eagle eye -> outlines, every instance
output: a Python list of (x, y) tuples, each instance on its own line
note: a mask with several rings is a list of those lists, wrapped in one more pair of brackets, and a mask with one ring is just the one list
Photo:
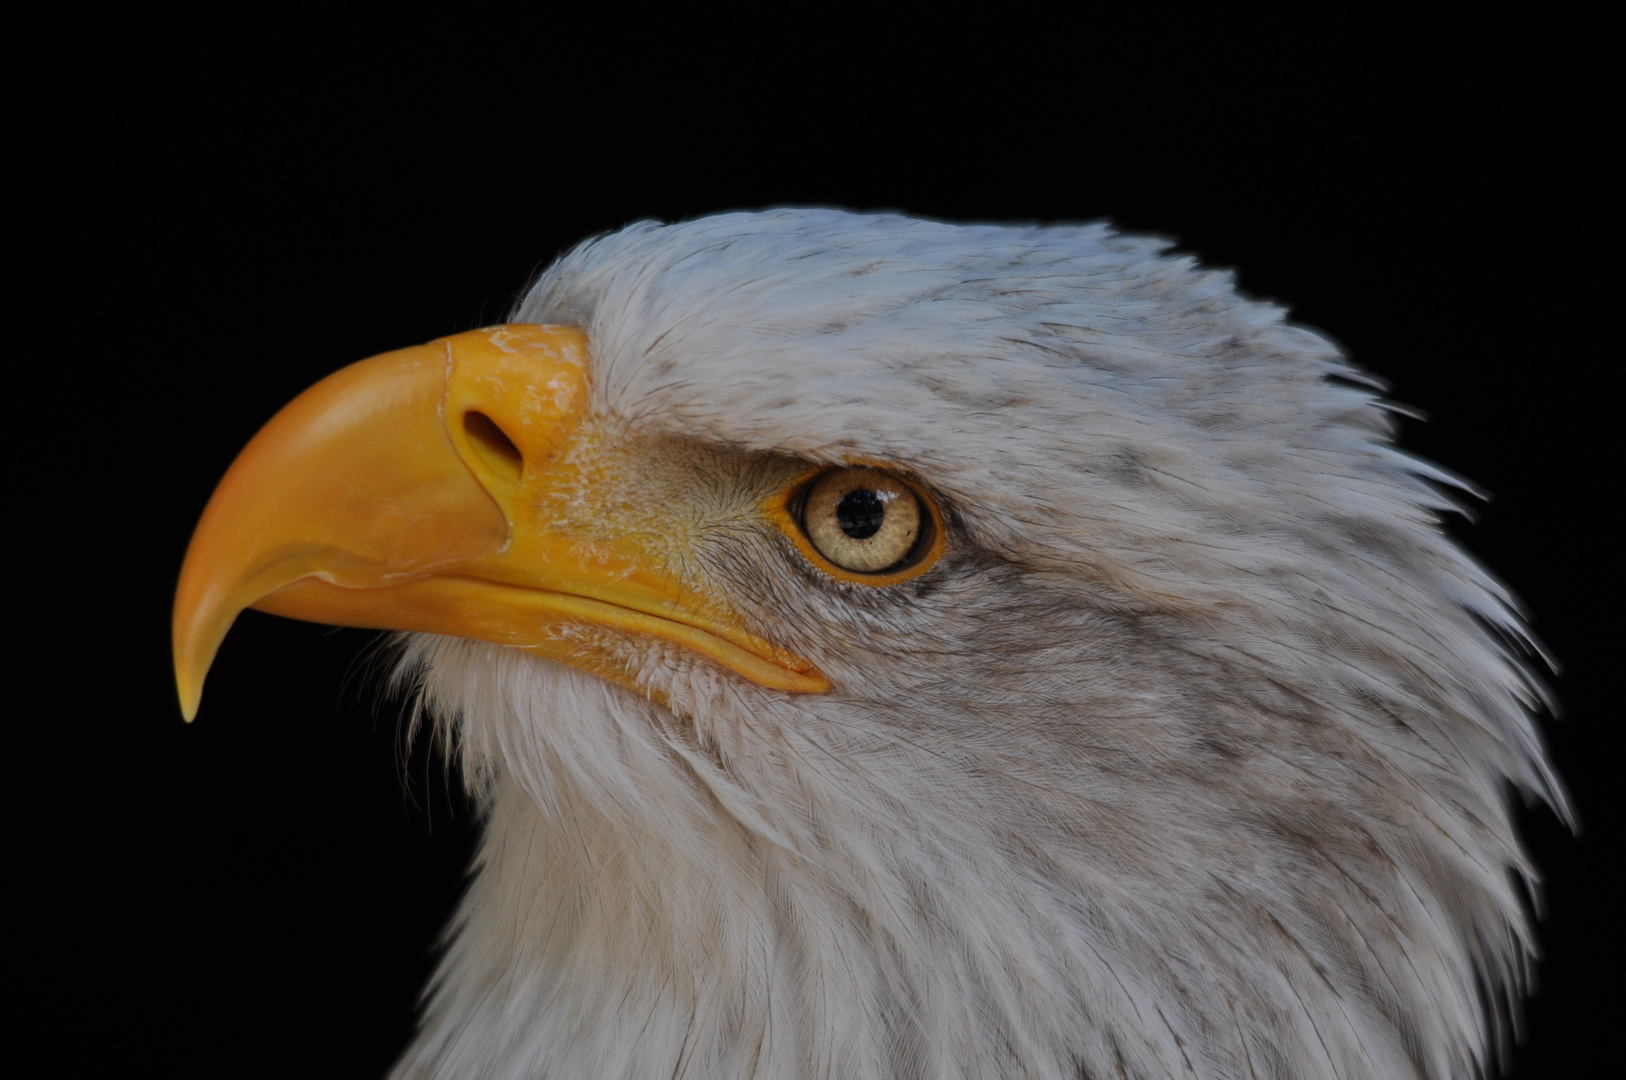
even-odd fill
[(803, 550), (838, 577), (873, 584), (890, 584), (925, 569), (941, 550), (938, 517), (928, 498), (909, 483), (885, 471), (869, 467), (840, 467), (823, 471), (799, 486), (790, 500), (790, 514), (801, 535)]

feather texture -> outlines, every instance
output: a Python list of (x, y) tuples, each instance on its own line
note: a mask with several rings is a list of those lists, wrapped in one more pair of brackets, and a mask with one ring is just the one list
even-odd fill
[[(684, 574), (725, 595), (754, 631), (814, 661), (836, 689), (807, 697), (766, 690), (671, 646), (581, 629), (634, 664), (643, 695), (554, 663), (479, 642), (408, 637), (397, 679), (418, 693), (486, 814), (483, 842), (416, 1040), (395, 1070), (405, 1077), (1469, 1077), (1488, 1067), (1525, 984), (1531, 941), (1518, 890), (1532, 875), (1510, 821), (1509, 787), (1566, 809), (1532, 719), (1545, 699), (1511, 595), (1440, 530), (1461, 482), (1400, 450), (1376, 385), (1323, 338), (1235, 291), (1230, 277), (1105, 227), (973, 227), (817, 210), (785, 210), (631, 228), (581, 244), (542, 275), (513, 318), (584, 327), (592, 344), (592, 414), (608, 459), (580, 514), (628, 504), (693, 537)], [(753, 510), (780, 465), (880, 460), (912, 473), (942, 501), (950, 537), (944, 558), (925, 575), (886, 590), (823, 577)]]

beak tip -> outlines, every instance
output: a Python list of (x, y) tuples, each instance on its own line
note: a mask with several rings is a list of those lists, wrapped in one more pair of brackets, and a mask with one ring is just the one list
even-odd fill
[(195, 719), (199, 709), (201, 698), (201, 683), (190, 683), (185, 679), (178, 676), (177, 685), (180, 709), (184, 721), (189, 724)]
[(182, 718), (189, 724), (194, 720), (199, 710), (204, 682), (220, 643), (232, 621), (227, 619), (227, 626), (205, 637), (213, 647), (199, 648), (198, 634), (182, 632), (183, 621), (178, 617), (173, 647), (175, 684)]

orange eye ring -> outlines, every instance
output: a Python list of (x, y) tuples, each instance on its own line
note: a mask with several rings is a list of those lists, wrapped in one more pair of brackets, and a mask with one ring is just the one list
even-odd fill
[[(898, 584), (921, 574), (940, 558), (945, 547), (946, 533), (941, 512), (935, 501), (922, 486), (899, 472), (881, 465), (861, 462), (845, 466), (829, 466), (810, 469), (789, 486), (766, 501), (763, 508), (768, 517), (790, 538), (802, 555), (827, 575), (841, 581), (873, 587), (886, 587)], [(809, 495), (817, 487), (850, 474), (860, 480), (863, 473), (874, 473), (912, 494), (920, 511), (918, 535), (899, 562), (875, 571), (854, 570), (837, 564), (814, 544), (804, 517)]]

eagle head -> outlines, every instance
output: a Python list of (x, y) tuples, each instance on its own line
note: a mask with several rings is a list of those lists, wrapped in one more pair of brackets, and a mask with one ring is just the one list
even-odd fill
[(1235, 291), (1231, 278), (1106, 227), (974, 227), (818, 210), (787, 210), (630, 227), (579, 245), (542, 275), (507, 323), (364, 361), (327, 378), (274, 418), (232, 466), (197, 527), (175, 607), (177, 674), (189, 716), (214, 651), (240, 609), (405, 632), (396, 677), (453, 754), (484, 818), (481, 845), (420, 1024), (397, 1077), (1468, 1077), (1486, 1068), (1524, 984), (1532, 945), (1518, 886), (1530, 873), (1510, 820), (1508, 785), (1564, 805), (1531, 719), (1543, 696), (1510, 595), (1441, 531), (1457, 480), (1400, 450), (1378, 387), (1325, 339)]

